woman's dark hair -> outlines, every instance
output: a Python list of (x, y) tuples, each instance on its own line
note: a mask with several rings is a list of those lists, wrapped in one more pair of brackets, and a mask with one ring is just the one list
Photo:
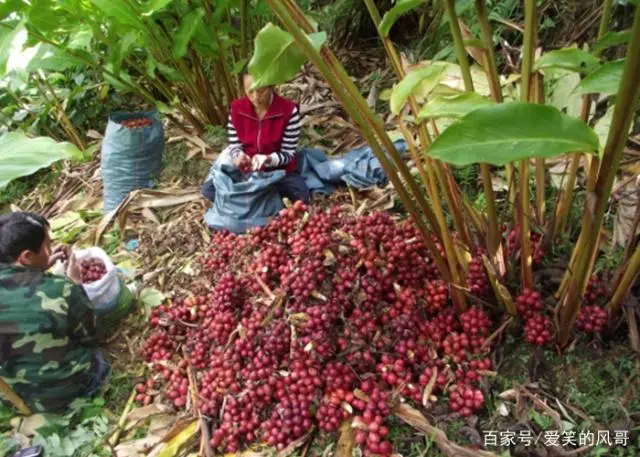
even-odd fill
[(12, 263), (16, 261), (19, 256), (23, 251), (28, 250), (35, 252), (39, 252), (45, 240), (49, 223), (45, 218), (38, 214), (30, 212), (13, 212), (4, 215), (0, 215), (0, 263)]

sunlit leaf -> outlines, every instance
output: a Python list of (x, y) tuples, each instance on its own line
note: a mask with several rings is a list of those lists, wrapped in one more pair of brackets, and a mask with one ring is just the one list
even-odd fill
[(447, 117), (458, 118), (464, 116), (470, 112), (485, 106), (493, 104), (490, 100), (474, 92), (467, 92), (459, 94), (438, 96), (431, 100), (427, 104), (420, 112), (418, 116), (419, 121), (429, 118), (436, 118)]
[(559, 68), (578, 72), (583, 71), (591, 71), (599, 65), (599, 60), (590, 53), (574, 48), (565, 48), (546, 52), (536, 62), (534, 66), (534, 70), (538, 70), (550, 68)]
[(175, 457), (186, 442), (194, 437), (197, 431), (199, 425), (197, 419), (191, 423), (182, 431), (170, 441), (166, 445), (160, 452), (158, 457)]
[(445, 75), (445, 71), (449, 68), (449, 64), (445, 62), (433, 62), (424, 68), (420, 68), (410, 73), (394, 87), (391, 96), (390, 103), (391, 111), (397, 115), (402, 109), (410, 96), (419, 90), (422, 97), (426, 96), (432, 91)]
[(620, 31), (610, 31), (605, 34), (593, 47), (593, 52), (598, 54), (607, 49), (611, 47), (626, 44), (630, 41), (631, 37), (631, 29)]
[(198, 8), (191, 11), (185, 15), (179, 28), (174, 38), (173, 58), (177, 60), (181, 59), (187, 53), (188, 45), (196, 32), (199, 24), (203, 19), (205, 12), (203, 8)]
[(381, 35), (384, 37), (388, 36), (393, 24), (403, 15), (411, 11), (424, 2), (424, 0), (397, 0), (392, 8), (385, 13), (379, 25), (378, 29)]
[(90, 28), (87, 28), (80, 30), (71, 35), (69, 42), (67, 46), (72, 49), (84, 49), (86, 50), (90, 48), (93, 36), (92, 32)]
[(442, 133), (428, 150), (429, 155), (447, 163), (461, 166), (479, 163), (502, 165), (515, 161), (535, 157), (551, 157), (570, 152), (594, 153), (599, 151), (599, 142), (596, 133), (582, 121), (562, 113), (553, 107), (521, 102), (513, 102), (484, 107), (469, 113)]
[(141, 12), (134, 9), (137, 2), (129, 2), (125, 0), (90, 0), (94, 5), (101, 10), (108, 16), (120, 23), (138, 28), (143, 26), (139, 16)]
[(0, 20), (3, 20), (9, 16), (13, 13), (16, 13), (24, 10), (28, 5), (21, 0), (6, 0), (0, 3)]
[(157, 67), (159, 71), (163, 74), (170, 80), (178, 82), (185, 80), (180, 72), (169, 66), (162, 63), (157, 63)]
[[(114, 67), (110, 64), (105, 66), (105, 71), (103, 75), (105, 81), (112, 86), (117, 90), (122, 93), (126, 93), (130, 92), (134, 90), (135, 85), (130, 75), (126, 72), (122, 70), (118, 73), (114, 72)], [(117, 78), (113, 76), (117, 76)]]
[(144, 12), (142, 13), (144, 16), (148, 16), (154, 14), (154, 13), (162, 10), (174, 1), (172, 0), (150, 0), (144, 7)]
[(10, 31), (0, 28), (0, 78), (4, 75), (7, 70), (7, 64), (11, 55), (14, 51), (17, 39), (21, 33), (26, 32), (24, 26), (20, 24)]
[(0, 188), (4, 187), (12, 180), (20, 177), (29, 175), (62, 159), (82, 158), (82, 153), (74, 145), (64, 142), (58, 143), (48, 137), (29, 138), (19, 132), (9, 132), (0, 137)]
[(148, 310), (157, 306), (163, 303), (165, 299), (165, 295), (157, 289), (151, 288), (144, 288), (140, 293), (140, 301)]
[(544, 82), (545, 86), (545, 97), (548, 104), (562, 110), (566, 110), (567, 114), (577, 117), (581, 115), (582, 96), (576, 93), (575, 89), (580, 82), (580, 74), (572, 71), (557, 69), (550, 69), (545, 74)]
[(83, 61), (72, 56), (67, 53), (47, 44), (42, 44), (38, 49), (34, 57), (31, 59), (26, 68), (30, 72), (34, 72), (39, 70), (52, 71), (57, 71), (62, 72), (74, 68), (86, 65)]
[(602, 93), (609, 95), (613, 95), (618, 93), (624, 67), (625, 59), (604, 63), (600, 68), (583, 79), (576, 89), (577, 93), (581, 94)]
[[(295, 76), (307, 59), (298, 46), (292, 35), (270, 23), (261, 29), (255, 39), (255, 49), (254, 54), (249, 64), (249, 72), (254, 78), (253, 88), (256, 88), (280, 84), (287, 81)], [(308, 39), (316, 49), (320, 49), (326, 40), (327, 36), (325, 32), (321, 32), (308, 35)]]
[[(594, 130), (599, 138), (602, 151), (606, 145), (608, 138), (610, 130), (611, 125), (613, 120), (613, 116), (615, 109), (615, 105), (611, 104), (608, 108), (606, 112), (602, 117), (597, 120), (594, 126)], [(633, 128), (633, 122), (629, 128), (629, 134)]]

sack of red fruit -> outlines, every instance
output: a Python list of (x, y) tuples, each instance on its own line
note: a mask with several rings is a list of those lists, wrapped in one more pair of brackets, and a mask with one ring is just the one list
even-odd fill
[(74, 252), (82, 274), (83, 287), (94, 306), (103, 326), (110, 326), (114, 325), (129, 312), (133, 303), (133, 294), (125, 285), (123, 280), (118, 273), (117, 269), (108, 256), (103, 250), (97, 247), (91, 247), (86, 249), (79, 250)]
[(104, 187), (103, 192), (103, 212), (107, 213), (117, 208), (132, 190), (154, 187), (154, 180), (160, 175), (164, 145), (164, 133), (162, 123), (156, 110), (148, 112), (115, 112), (110, 114), (101, 149), (101, 167)]

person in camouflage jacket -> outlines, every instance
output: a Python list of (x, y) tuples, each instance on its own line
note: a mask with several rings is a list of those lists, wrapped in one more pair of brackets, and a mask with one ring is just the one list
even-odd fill
[(45, 272), (63, 253), (57, 252), (52, 255), (47, 220), (33, 213), (15, 212), (0, 216), (0, 376), (26, 403), (34, 412), (61, 410), (77, 397), (92, 395), (110, 372), (108, 365), (97, 348), (100, 336), (97, 328), (94, 308), (81, 285), (79, 268), (73, 256), (69, 260), (68, 277), (58, 276)]

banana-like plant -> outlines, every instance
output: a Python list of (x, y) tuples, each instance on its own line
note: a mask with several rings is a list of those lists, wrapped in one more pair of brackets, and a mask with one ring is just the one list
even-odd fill
[[(26, 46), (36, 48), (32, 66), (40, 71), (63, 71), (73, 68), (92, 68), (102, 73), (104, 80), (121, 93), (135, 93), (182, 125), (188, 124), (200, 131), (207, 125), (225, 125), (228, 103), (241, 94), (240, 80), (233, 75), (246, 62), (250, 25), (249, 17), (251, 10), (249, 0), (229, 0), (218, 2), (207, 0), (99, 0), (83, 1), (79, 0), (23, 1), (10, 2), (0, 21), (0, 78), (3, 73), (16, 36), (27, 33)], [(240, 27), (232, 27), (232, 17), (240, 16)], [(172, 114), (178, 112), (183, 122)]]
[[(445, 245), (446, 259), (438, 259), (440, 271), (452, 284), (454, 291), (464, 290), (464, 261), (460, 261), (460, 252), (474, 253), (477, 248), (489, 249), (488, 267), (496, 291), (503, 291), (505, 245), (498, 231), (501, 221), (517, 230), (520, 258), (521, 287), (533, 287), (531, 225), (534, 219), (541, 223), (545, 220), (545, 159), (567, 156), (571, 163), (567, 184), (547, 225), (546, 239), (564, 229), (578, 169), (579, 157), (587, 156), (589, 189), (596, 197), (587, 199), (581, 235), (576, 244), (565, 282), (559, 294), (558, 343), (563, 348), (567, 346), (588, 279), (593, 271), (602, 221), (627, 135), (639, 89), (632, 81), (639, 79), (640, 7), (630, 31), (607, 33), (612, 1), (606, 0), (597, 41), (592, 51), (570, 48), (536, 53), (537, 20), (535, 0), (524, 0), (525, 24), (521, 74), (509, 81), (516, 81), (518, 97), (502, 95), (505, 83), (498, 75), (485, 0), (474, 0), (483, 39), (473, 41), (474, 48), (481, 51), (481, 67), (470, 66), (466, 51), (469, 41), (463, 39), (453, 0), (445, 1), (459, 65), (443, 62), (426, 62), (407, 74), (388, 35), (396, 20), (422, 3), (418, 0), (399, 0), (382, 18), (371, 0), (365, 2), (378, 29), (391, 65), (400, 79), (390, 95), (391, 110), (396, 116), (417, 164), (424, 187), (420, 189), (413, 177), (404, 172), (399, 155), (389, 144), (380, 119), (368, 110), (347, 74), (328, 48), (314, 46), (308, 35), (313, 30), (302, 12), (292, 0), (267, 0), (269, 5), (304, 55), (318, 67), (383, 164), (401, 199), (422, 231), (425, 241), (430, 243), (429, 227)], [(479, 163), (488, 205), (486, 217), (475, 218), (461, 202), (465, 201), (448, 170), (448, 166), (466, 166)], [(569, 91), (583, 97), (581, 110), (563, 112), (555, 96), (545, 105), (545, 75), (578, 75)], [(491, 182), (492, 174), (503, 166), (514, 185), (513, 193), (518, 203), (512, 220), (500, 220)], [(588, 126), (592, 93), (617, 95), (608, 132)], [(610, 305), (611, 312), (616, 312), (640, 269), (638, 251), (628, 256), (628, 272), (621, 276)], [(629, 41), (628, 58), (608, 63), (601, 60), (602, 49)], [(447, 243), (450, 227), (442, 223), (445, 204), (452, 216), (454, 228), (460, 235), (455, 249)], [(529, 167), (535, 161), (535, 205), (531, 206)], [(463, 232), (477, 228), (485, 236), (477, 246)], [(437, 121), (447, 118), (453, 123), (445, 129), (438, 128)], [(420, 144), (414, 144), (411, 127), (418, 133)], [(466, 308), (465, 299), (455, 299), (460, 310)], [(414, 116), (405, 117), (405, 104)], [(512, 304), (506, 309), (514, 313)]]

